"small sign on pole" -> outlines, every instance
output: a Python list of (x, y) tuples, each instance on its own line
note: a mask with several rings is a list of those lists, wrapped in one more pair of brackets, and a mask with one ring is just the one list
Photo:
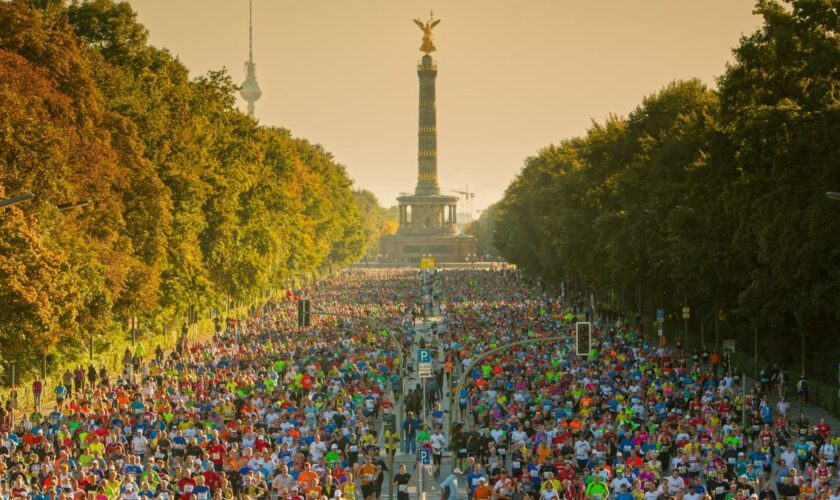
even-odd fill
[(418, 349), (418, 376), (421, 378), (430, 378), (432, 375), (432, 364), (431, 349)]
[(421, 270), (432, 269), (436, 267), (435, 257), (423, 257), (420, 264)]
[(663, 308), (659, 308), (658, 310), (657, 308), (656, 314), (657, 322), (662, 323), (664, 322), (665, 318), (665, 311)]
[(422, 465), (429, 465), (431, 462), (431, 453), (429, 449), (425, 447), (421, 447), (420, 450), (420, 460)]
[(431, 350), (429, 349), (418, 349), (418, 363), (430, 363), (431, 361)]
[(736, 348), (736, 346), (735, 339), (726, 339), (722, 341), (723, 352), (726, 353), (734, 353)]
[(684, 306), (682, 309), (682, 315), (683, 319), (689, 319), (690, 317), (690, 309), (688, 306)]

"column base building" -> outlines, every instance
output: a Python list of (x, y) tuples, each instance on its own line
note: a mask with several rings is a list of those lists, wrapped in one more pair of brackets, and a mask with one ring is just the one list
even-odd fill
[(436, 50), (431, 39), (431, 31), (439, 22), (431, 19), (427, 23), (415, 20), (425, 34), (422, 49), (425, 53), (417, 67), (420, 88), (418, 150), (418, 180), (414, 194), (397, 197), (399, 208), (399, 228), (396, 234), (384, 236), (380, 242), (380, 251), (387, 261), (403, 263), (419, 263), (422, 257), (430, 256), (442, 263), (468, 262), (475, 259), (476, 241), (474, 237), (457, 233), (457, 196), (441, 195), (437, 177), (436, 114), (435, 80), (437, 73), (437, 66), (428, 52)]
[(456, 213), (457, 197), (437, 194), (415, 195), (398, 197), (400, 220), (399, 229), (396, 234), (384, 236), (380, 241), (381, 252), (390, 262), (419, 263), (422, 256), (434, 256), (437, 262), (448, 263), (467, 262), (476, 257), (476, 241), (473, 236), (458, 234)]

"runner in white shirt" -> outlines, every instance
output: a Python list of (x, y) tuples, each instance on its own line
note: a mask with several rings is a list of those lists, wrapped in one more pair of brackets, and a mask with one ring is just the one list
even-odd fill
[(680, 495), (678, 494), (682, 493), (685, 486), (685, 482), (683, 478), (679, 476), (678, 470), (673, 470), (671, 475), (667, 479), (668, 489), (668, 493), (673, 496)]
[(589, 452), (591, 451), (591, 447), (588, 441), (582, 438), (576, 441), (574, 445), (575, 453), (575, 457), (578, 463), (578, 469), (581, 470), (585, 467), (589, 459)]
[(435, 476), (439, 476), (440, 472), (443, 451), (446, 445), (446, 438), (439, 426), (436, 426), (434, 433), (430, 435), (429, 440), (432, 446), (433, 458), (435, 469)]
[(609, 484), (614, 494), (616, 494), (620, 492), (621, 485), (623, 484), (627, 485), (628, 489), (632, 488), (632, 483), (628, 478), (624, 476), (624, 473), (622, 469), (618, 469), (616, 475)]
[(548, 481), (545, 488), (540, 495), (540, 500), (559, 500), (559, 493), (553, 487), (553, 481)]
[(822, 446), (819, 451), (822, 456), (826, 461), (828, 465), (833, 466), (835, 461), (836, 453), (836, 447), (829, 442), (825, 442)]

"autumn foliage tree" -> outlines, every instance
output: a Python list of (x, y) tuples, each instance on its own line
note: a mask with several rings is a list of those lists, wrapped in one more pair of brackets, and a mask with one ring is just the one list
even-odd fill
[[(320, 146), (293, 136), (285, 129), (261, 126), (234, 107), (237, 88), (225, 72), (213, 72), (194, 78), (169, 51), (149, 46), (147, 33), (128, 3), (105, 0), (74, 2), (18, 0), (0, 3), (0, 197), (29, 191), (37, 195), (31, 203), (0, 212), (0, 347), (4, 358), (18, 360), (24, 369), (45, 352), (71, 357), (89, 334), (106, 339), (121, 334), (127, 317), (137, 315), (151, 328), (182, 320), (189, 305), (204, 309), (230, 300), (246, 301), (274, 286), (284, 285), (289, 276), (344, 264), (362, 256), (367, 244), (358, 206), (345, 168)], [(58, 204), (91, 199), (91, 205), (62, 212)]]

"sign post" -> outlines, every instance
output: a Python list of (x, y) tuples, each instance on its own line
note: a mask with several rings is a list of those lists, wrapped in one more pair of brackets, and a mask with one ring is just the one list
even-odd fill
[(418, 349), (418, 374), (420, 378), (430, 378), (432, 375), (431, 349)]
[(664, 336), (664, 331), (665, 309), (661, 308), (656, 309), (657, 329), (659, 340), (660, 347), (664, 347), (666, 344), (666, 340)]
[(432, 372), (431, 349), (418, 349), (418, 376), (420, 377), (423, 388), (422, 411), (425, 419), (425, 416), (427, 411), (426, 380), (427, 379), (432, 377)]
[(736, 349), (736, 346), (735, 339), (726, 339), (722, 341), (723, 352), (724, 354), (729, 353), (734, 353)]
[(684, 337), (683, 341), (684, 349), (686, 350), (688, 349), (687, 328), (687, 322), (690, 317), (690, 309), (687, 305), (682, 308), (682, 317), (684, 320)]
[(423, 476), (424, 470), (431, 462), (431, 452), (428, 447), (422, 446), (419, 451), (420, 453), (420, 460), (421, 464), (419, 474), (419, 479), (418, 483), (419, 491), (419, 495), (421, 499), (425, 497), (423, 486)]

